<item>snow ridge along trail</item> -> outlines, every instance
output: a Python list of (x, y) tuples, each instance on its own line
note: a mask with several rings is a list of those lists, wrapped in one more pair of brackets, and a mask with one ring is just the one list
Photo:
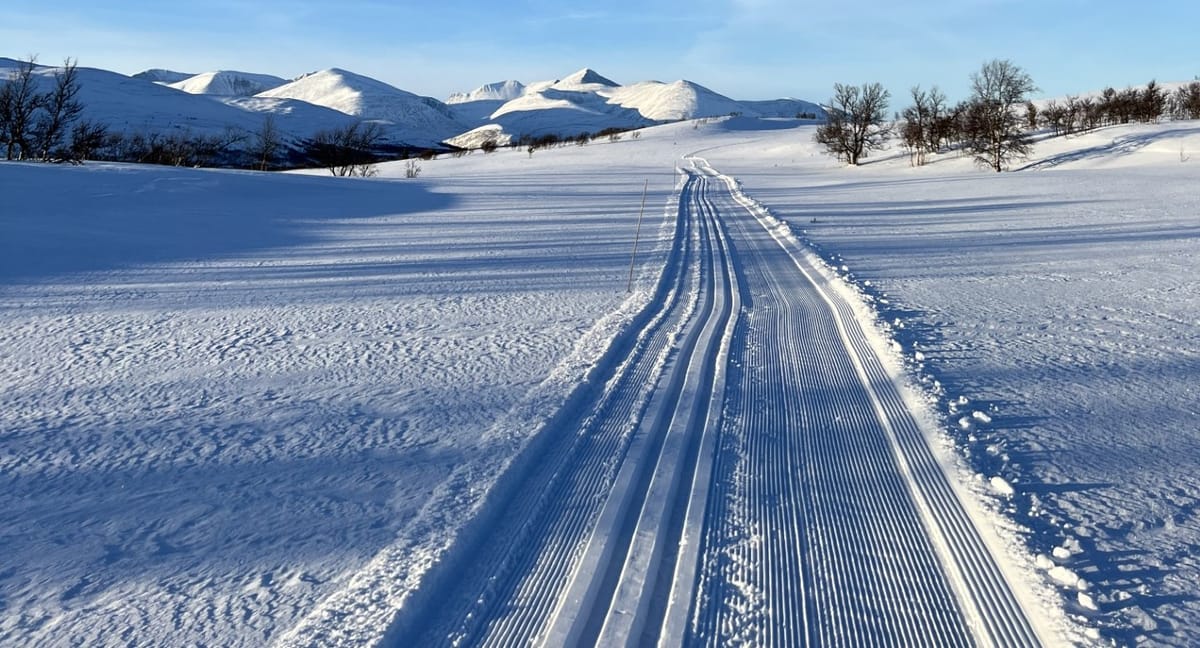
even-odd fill
[(558, 416), (517, 473), (509, 476), (480, 518), (472, 547), (459, 547), (452, 571), (422, 584), (414, 606), (402, 611), (386, 637), (391, 645), (786, 645), (899, 646), (1040, 645), (1039, 636), (929, 445), (927, 438), (848, 303), (798, 245), (729, 179), (695, 157), (680, 194), (676, 242), (652, 306), (595, 389)]

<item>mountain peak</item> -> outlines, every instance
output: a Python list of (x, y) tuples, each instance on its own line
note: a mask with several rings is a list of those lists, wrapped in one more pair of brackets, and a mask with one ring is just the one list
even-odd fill
[(193, 73), (186, 73), (163, 69), (155, 68), (143, 71), (132, 75), (132, 78), (142, 79), (148, 81), (165, 84), (181, 82), (196, 75)]
[(496, 100), (507, 101), (517, 98), (525, 92), (526, 85), (514, 80), (505, 81), (486, 84), (468, 93), (455, 93), (450, 96), (446, 103), (453, 104), (484, 100)]
[(611, 87), (618, 87), (617, 83), (601, 75), (594, 70), (586, 67), (560, 80), (554, 84), (557, 87), (570, 86), (601, 85)]
[(287, 80), (269, 75), (227, 70), (201, 73), (180, 81), (168, 84), (168, 86), (192, 94), (201, 94), (225, 96), (251, 96), (285, 84)]

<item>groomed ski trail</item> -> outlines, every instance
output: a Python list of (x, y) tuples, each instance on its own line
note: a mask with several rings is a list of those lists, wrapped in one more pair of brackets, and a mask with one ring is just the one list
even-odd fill
[(891, 646), (1036, 646), (1042, 643), (1006, 578), (932, 452), (927, 439), (853, 311), (808, 254), (727, 177), (721, 176), (728, 190), (730, 230), (741, 251), (737, 264), (748, 294), (744, 323), (737, 334), (715, 483), (726, 484), (724, 496), (711, 498), (692, 638), (695, 644)]
[(606, 382), (550, 431), (521, 475), (492, 506), (499, 508), (451, 573), (423, 584), (415, 606), (401, 611), (387, 634), (387, 645), (564, 645), (1037, 646), (1041, 641), (930, 447), (928, 441), (851, 309), (794, 241), (773, 232), (776, 226), (736, 185), (693, 157), (680, 194), (676, 241), (653, 306)]

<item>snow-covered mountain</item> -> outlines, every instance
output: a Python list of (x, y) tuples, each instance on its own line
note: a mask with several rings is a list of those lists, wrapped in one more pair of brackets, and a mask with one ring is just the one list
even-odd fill
[(452, 93), (446, 102), (456, 119), (462, 123), (469, 125), (485, 123), (496, 110), (506, 102), (518, 98), (527, 91), (526, 85), (518, 81), (510, 80), (482, 85), (472, 91), (464, 93)]
[(523, 83), (513, 80), (509, 80), (484, 85), (470, 92), (464, 93), (452, 93), (445, 103), (452, 105), (471, 102), (493, 100), (508, 101), (516, 98), (525, 92), (526, 87)]
[(741, 113), (752, 117), (758, 113), (746, 109), (745, 105), (689, 81), (682, 80), (669, 83), (651, 81), (615, 88), (609, 94), (609, 101), (624, 107), (635, 109), (645, 118), (657, 121), (670, 121)]
[(287, 80), (271, 75), (222, 70), (198, 74), (180, 81), (168, 84), (172, 87), (193, 94), (202, 94), (224, 96), (251, 96), (284, 85)]
[(623, 86), (589, 68), (584, 68), (561, 79), (531, 83), (525, 86), (522, 94), (508, 101), (468, 101), (452, 106), (464, 121), (471, 118), (490, 126), (487, 130), (475, 129), (451, 140), (452, 145), (465, 146), (484, 137), (501, 142), (521, 137), (551, 134), (568, 137), (586, 132), (591, 133), (610, 128), (636, 128), (655, 123), (738, 114), (753, 117), (794, 117), (802, 112), (823, 116), (825, 111), (813, 103), (789, 99), (760, 102), (739, 102), (690, 81), (681, 80), (670, 83), (648, 81)]
[(459, 122), (448, 106), (433, 98), (419, 96), (366, 76), (335, 68), (303, 75), (292, 82), (256, 95), (260, 97), (294, 99), (329, 108), (363, 119), (387, 122), (393, 139), (410, 143), (433, 146), (468, 129), (470, 125)]
[(554, 83), (550, 87), (557, 90), (576, 91), (590, 91), (597, 92), (605, 89), (620, 87), (617, 83), (603, 76), (589, 68), (584, 68)]
[[(78, 97), (84, 106), (84, 118), (107, 124), (112, 131), (127, 133), (175, 132), (186, 131), (202, 135), (228, 128), (254, 130), (262, 122), (262, 117), (204, 97), (198, 97), (143, 78), (135, 78), (100, 69), (79, 67), (77, 71), (80, 89)], [(41, 87), (48, 89), (59, 68), (39, 65), (34, 68), (34, 76)], [(0, 59), (0, 74), (15, 69), (20, 63), (10, 59)]]
[(186, 73), (163, 69), (156, 69), (142, 71), (131, 76), (134, 78), (141, 79), (152, 82), (165, 84), (178, 83), (196, 75), (192, 73)]
[[(226, 70), (192, 74), (152, 68), (131, 77), (99, 69), (78, 68), (87, 118), (107, 124), (113, 131), (127, 133), (181, 132), (201, 136), (230, 132), (255, 133), (262, 127), (266, 115), (273, 115), (285, 141), (297, 148), (316, 133), (365, 119), (383, 124), (386, 144), (396, 147), (478, 146), (486, 141), (509, 142), (524, 136), (556, 135), (564, 138), (613, 128), (630, 129), (671, 121), (738, 114), (753, 117), (794, 117), (800, 113), (824, 114), (817, 104), (789, 99), (760, 102), (739, 102), (685, 79), (669, 83), (648, 81), (623, 86), (588, 67), (561, 78), (529, 83), (512, 80), (486, 84), (469, 92), (452, 94), (447, 103), (411, 93), (378, 80), (334, 67), (287, 81), (274, 75)], [(37, 77), (47, 84), (57, 68), (37, 66)], [(15, 60), (0, 58), (0, 74), (19, 65)]]
[[(272, 115), (285, 143), (297, 146), (320, 130), (338, 127), (354, 122), (356, 118), (331, 109), (299, 101), (196, 95), (156, 82), (99, 69), (79, 67), (77, 71), (80, 89), (79, 98), (84, 106), (83, 118), (108, 125), (111, 131), (129, 135), (174, 134), (186, 136), (206, 136), (241, 133), (243, 141), (249, 141), (248, 135), (260, 130), (267, 114)], [(59, 68), (48, 66), (35, 66), (34, 77), (43, 89), (48, 89)], [(0, 78), (18, 67), (19, 62), (0, 57)]]
[(760, 117), (795, 118), (804, 115), (810, 116), (815, 119), (823, 118), (826, 114), (824, 109), (818, 104), (803, 100), (786, 98), (772, 100), (750, 101), (742, 101), (738, 103), (747, 108), (747, 114), (757, 113)]
[(636, 110), (610, 101), (611, 94), (621, 89), (619, 85), (586, 68), (560, 80), (530, 84), (523, 95), (505, 103), (495, 110), (488, 119), (489, 123), (500, 126), (504, 133), (514, 137), (547, 135), (572, 136), (582, 133), (592, 133), (609, 128), (634, 128), (651, 124), (653, 120), (645, 117)]

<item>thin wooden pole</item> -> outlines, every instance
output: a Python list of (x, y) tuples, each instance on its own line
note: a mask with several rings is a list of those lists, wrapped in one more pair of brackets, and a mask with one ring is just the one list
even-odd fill
[(635, 236), (631, 258), (627, 288), (627, 293), (632, 292), (632, 285), (637, 249), (644, 212), (648, 187), (648, 179), (645, 181), (637, 225), (635, 232)]

